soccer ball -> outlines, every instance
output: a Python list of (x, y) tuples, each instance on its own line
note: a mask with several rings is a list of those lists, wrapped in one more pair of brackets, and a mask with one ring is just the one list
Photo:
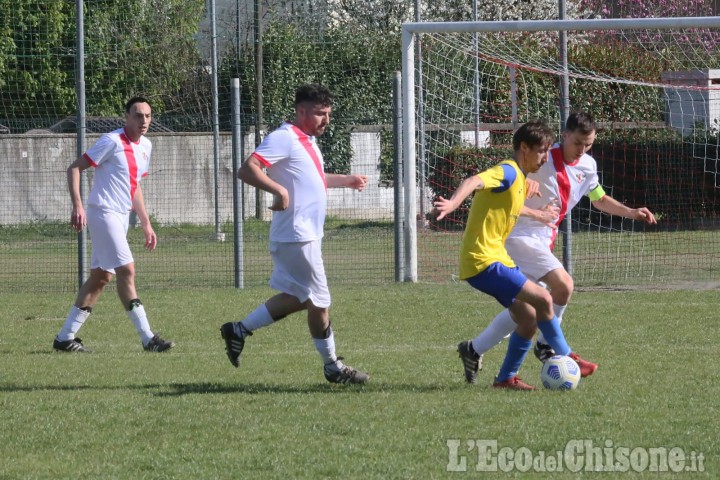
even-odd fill
[(541, 380), (545, 388), (552, 390), (572, 390), (577, 388), (581, 378), (581, 373), (578, 365), (571, 357), (559, 355), (554, 355), (543, 363), (541, 371)]

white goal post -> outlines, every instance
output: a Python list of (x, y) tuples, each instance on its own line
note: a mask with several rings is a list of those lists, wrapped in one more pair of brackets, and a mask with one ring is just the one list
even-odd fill
[[(511, 34), (524, 35), (533, 32), (546, 32), (554, 34), (558, 32), (619, 32), (632, 31), (655, 32), (677, 31), (709, 29), (712, 34), (720, 33), (720, 17), (681, 17), (669, 18), (513, 21), (405, 23), (402, 28), (402, 148), (404, 203), (405, 207), (403, 228), (405, 281), (418, 282), (418, 230), (424, 228), (424, 218), (420, 218), (418, 208), (421, 202), (428, 202), (427, 198), (417, 198), (427, 195), (422, 184), (418, 186), (418, 161), (424, 161), (417, 156), (418, 136), (427, 126), (461, 121), (451, 117), (424, 119), (422, 128), (418, 128), (417, 121), (418, 115), (416, 98), (424, 93), (417, 86), (417, 78), (422, 79), (422, 59), (418, 55), (417, 40), (434, 35), (455, 34), (483, 35), (488, 34)], [(631, 78), (617, 79), (610, 77), (592, 78), (601, 82), (620, 82), (626, 85), (647, 86), (662, 90), (664, 85), (660, 79), (656, 82)], [(485, 58), (492, 56), (469, 52), (472, 44), (464, 43), (458, 50), (459, 54)], [(567, 72), (548, 69), (548, 76), (556, 79)], [(700, 62), (696, 68), (705, 71), (719, 67)], [(531, 65), (529, 70), (542, 71), (543, 67)], [(637, 35), (635, 41), (641, 46), (644, 37)], [(575, 72), (579, 79), (593, 75)], [(510, 61), (504, 64), (512, 70)], [(432, 80), (441, 84), (442, 78)], [(450, 252), (457, 257), (457, 251)], [(455, 101), (452, 97), (446, 101)]]

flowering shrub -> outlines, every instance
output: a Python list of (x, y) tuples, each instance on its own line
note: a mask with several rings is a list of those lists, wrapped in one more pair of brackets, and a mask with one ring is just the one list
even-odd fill
[[(399, 32), (402, 23), (415, 21), (414, 2), (391, 0), (327, 0), (329, 26), (365, 31)], [(477, 0), (478, 20), (490, 21), (511, 20), (541, 20), (558, 18), (558, 0), (535, 0), (531, 2), (519, 0)], [(439, 0), (420, 2), (420, 21), (465, 21), (472, 20), (472, 2), (468, 0)], [(566, 14), (568, 18), (581, 18), (587, 14), (579, 9), (579, 0), (568, 0), (566, 4)]]
[(580, 0), (580, 9), (592, 13), (592, 16), (603, 18), (645, 18), (668, 17), (709, 16), (713, 15), (712, 0), (617, 0), (613, 2), (606, 0)]

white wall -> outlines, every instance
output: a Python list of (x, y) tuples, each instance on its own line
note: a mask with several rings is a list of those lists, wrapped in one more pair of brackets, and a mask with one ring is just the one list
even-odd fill
[[(0, 224), (5, 225), (50, 220), (69, 220), (71, 207), (66, 182), (66, 167), (77, 157), (75, 135), (0, 135), (0, 156), (7, 166), (0, 170)], [(150, 174), (141, 184), (149, 213), (162, 223), (180, 223), (213, 224), (215, 217), (215, 197), (212, 135), (203, 134), (150, 134), (153, 145)], [(350, 172), (368, 175), (370, 179), (368, 187), (362, 192), (346, 189), (331, 189), (329, 193), (328, 214), (337, 217), (383, 220), (393, 218), (393, 188), (379, 185), (380, 176), (379, 169), (380, 146), (379, 137), (376, 133), (353, 133), (351, 141), (354, 154)], [(218, 209), (221, 222), (232, 221), (233, 169), (231, 135), (223, 134), (220, 138)], [(245, 186), (245, 217), (255, 217), (255, 188)], [(248, 155), (252, 150), (254, 143), (252, 136), (245, 138), (244, 154)], [(87, 139), (88, 147), (98, 139), (96, 135)]]

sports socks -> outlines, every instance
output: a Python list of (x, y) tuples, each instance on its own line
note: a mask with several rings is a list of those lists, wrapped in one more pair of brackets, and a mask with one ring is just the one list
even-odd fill
[(334, 334), (331, 327), (328, 327), (325, 334), (325, 338), (320, 339), (312, 337), (312, 339), (316, 349), (320, 355), (325, 365), (331, 364), (335, 364), (338, 368), (342, 368), (342, 364), (338, 361), (335, 350)]
[(549, 345), (552, 347), (556, 354), (561, 355), (567, 355), (572, 352), (569, 346), (560, 327), (560, 323), (555, 315), (552, 319), (548, 320), (538, 321), (537, 325)]
[(145, 310), (143, 305), (139, 299), (134, 299), (129, 302), (127, 313), (128, 318), (131, 320), (141, 338), (142, 343), (144, 346), (148, 344), (154, 335), (150, 329)]
[(508, 309), (505, 309), (497, 315), (485, 329), (475, 338), (471, 342), (474, 351), (479, 355), (483, 354), (499, 343), (513, 332), (517, 326), (513, 320)]
[(515, 332), (513, 332), (510, 336), (506, 355), (496, 379), (497, 382), (502, 382), (508, 380), (517, 375), (520, 367), (532, 345), (532, 340), (524, 338)]
[[(561, 324), (564, 312), (568, 305), (558, 305), (553, 302), (553, 307), (555, 315), (558, 319), (558, 323)], [(545, 338), (541, 331), (538, 335), (537, 340), (540, 343), (546, 344), (548, 343)]]
[(91, 307), (84, 307), (80, 308), (74, 305), (73, 305), (60, 331), (57, 336), (57, 341), (66, 341), (73, 340), (78, 332), (91, 313), (92, 309)]
[(236, 325), (235, 328), (236, 332), (244, 337), (245, 332), (252, 332), (260, 328), (273, 324), (274, 320), (270, 314), (265, 304), (261, 304), (243, 320)]
[[(513, 320), (508, 309), (505, 309), (497, 315), (485, 329), (476, 337), (471, 341), (474, 351), (479, 355), (483, 354), (506, 338), (514, 331), (517, 326)], [(558, 328), (562, 321), (562, 316), (568, 305), (561, 305), (553, 304), (554, 311), (556, 315)], [(538, 321), (538, 328), (541, 330), (538, 334), (538, 342), (552, 345), (546, 338), (540, 325), (547, 322)], [(555, 349), (556, 353), (559, 350)]]

